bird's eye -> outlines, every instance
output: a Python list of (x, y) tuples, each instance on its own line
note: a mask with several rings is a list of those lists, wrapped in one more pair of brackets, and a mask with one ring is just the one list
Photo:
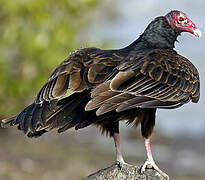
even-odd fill
[(184, 18), (183, 17), (179, 17), (179, 22), (185, 21), (184, 20)]
[(188, 23), (188, 19), (184, 17), (180, 16), (178, 19), (178, 23), (184, 25)]

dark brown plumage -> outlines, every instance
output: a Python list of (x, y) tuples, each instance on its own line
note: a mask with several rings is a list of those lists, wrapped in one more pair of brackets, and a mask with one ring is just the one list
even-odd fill
[[(199, 31), (193, 23), (186, 17), (184, 13), (177, 11), (172, 11), (165, 16), (159, 17), (152, 21), (141, 36), (130, 45), (122, 49), (116, 50), (103, 50), (96, 48), (82, 48), (71, 53), (56, 69), (43, 87), (37, 95), (34, 103), (29, 106), (16, 116), (2, 121), (2, 126), (9, 126), (18, 125), (18, 128), (30, 137), (38, 137), (52, 129), (57, 129), (59, 133), (71, 128), (80, 129), (93, 124), (101, 128), (102, 132), (109, 134), (114, 137), (115, 143), (120, 139), (115, 135), (119, 133), (119, 120), (127, 120), (129, 124), (141, 125), (142, 136), (148, 141), (152, 133), (155, 122), (155, 116), (156, 108), (176, 108), (190, 101), (194, 102), (198, 102), (199, 98), (199, 75), (196, 69), (190, 61), (173, 50), (177, 36), (184, 31), (188, 31), (200, 37)], [(182, 28), (175, 24), (174, 17), (179, 24), (178, 18), (183, 16), (188, 22), (182, 26), (190, 26), (189, 31)], [(150, 163), (155, 168), (160, 171), (149, 156), (149, 152), (147, 148), (149, 161), (146, 165)], [(117, 156), (123, 160), (117, 146)], [(72, 93), (69, 97), (64, 97), (67, 92)], [(194, 29), (191, 31), (192, 25)]]

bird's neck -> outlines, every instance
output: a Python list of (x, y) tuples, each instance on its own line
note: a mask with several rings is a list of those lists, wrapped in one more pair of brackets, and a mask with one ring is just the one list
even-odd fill
[(165, 18), (166, 17), (158, 17), (149, 24), (141, 36), (135, 41), (130, 45), (126, 47), (129, 48), (136, 48), (140, 47), (149, 48), (169, 48), (173, 49), (178, 36), (180, 35), (180, 32), (175, 29), (171, 28), (171, 26), (170, 26)]

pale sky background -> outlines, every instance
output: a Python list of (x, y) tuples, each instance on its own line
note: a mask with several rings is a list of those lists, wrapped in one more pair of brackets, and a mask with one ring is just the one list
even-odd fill
[(157, 117), (156, 129), (159, 129), (164, 134), (173, 136), (182, 135), (198, 137), (202, 135), (205, 136), (205, 80), (204, 76), (205, 70), (205, 40), (204, 36), (205, 22), (205, 13), (204, 9), (205, 5), (205, 1), (201, 0), (194, 1), (190, 0), (174, 0), (170, 1), (156, 0), (145, 0), (141, 1), (135, 0), (131, 0), (127, 1), (123, 0), (105, 0), (100, 9), (95, 13), (91, 19), (92, 23), (89, 29), (80, 36), (80, 40), (82, 44), (86, 44), (88, 39), (90, 39), (89, 45), (101, 43), (103, 41), (112, 42), (112, 48), (120, 48), (129, 44), (136, 39), (144, 30), (151, 20), (158, 16), (164, 15), (171, 10), (179, 10), (185, 12), (188, 16), (197, 26), (202, 32), (202, 38), (200, 39), (188, 33), (182, 33), (182, 36), (178, 38), (179, 43), (176, 43), (176, 48), (177, 52), (186, 57), (196, 66), (200, 74), (201, 86), (201, 95), (200, 102), (196, 104), (192, 103), (187, 104), (178, 109), (172, 110), (158, 110)]

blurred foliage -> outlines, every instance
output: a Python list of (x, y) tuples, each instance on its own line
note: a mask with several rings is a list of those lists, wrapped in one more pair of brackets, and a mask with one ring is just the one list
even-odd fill
[(0, 115), (5, 117), (16, 113), (33, 100), (35, 94), (45, 82), (56, 66), (73, 50), (81, 46), (76, 42), (76, 37), (79, 31), (88, 25), (89, 21), (89, 16), (97, 5), (100, 0), (63, 0), (59, 1), (53, 0), (14, 0), (10, 1), (6, 0), (1, 0), (0, 3), (0, 81), (0, 89)]

